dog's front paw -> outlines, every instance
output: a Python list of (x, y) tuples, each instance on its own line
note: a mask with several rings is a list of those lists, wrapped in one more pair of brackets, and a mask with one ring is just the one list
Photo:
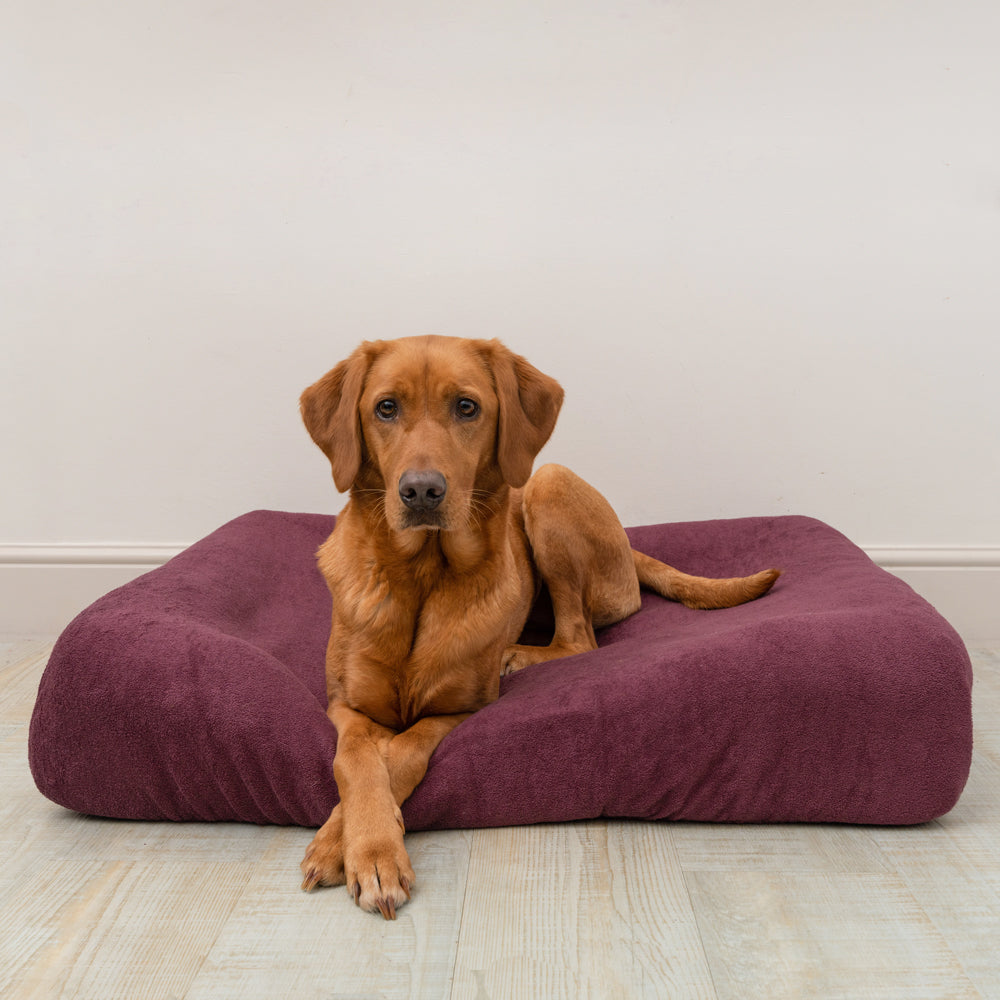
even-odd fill
[(364, 910), (371, 912), (379, 911), (386, 920), (396, 920), (396, 909), (409, 900), (415, 876), (400, 836), (398, 840), (394, 838), (352, 844), (346, 853), (345, 866), (347, 887), (357, 905)]
[(311, 891), (318, 886), (333, 886), (345, 883), (345, 873), (343, 847), (343, 828), (340, 807), (338, 806), (307, 848), (300, 866), (304, 877), (301, 888), (306, 891)]

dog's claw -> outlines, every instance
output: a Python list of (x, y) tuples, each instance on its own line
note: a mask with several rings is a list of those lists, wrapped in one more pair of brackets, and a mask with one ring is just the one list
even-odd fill
[(355, 881), (352, 891), (352, 895), (354, 899), (355, 904), (360, 906), (361, 887), (359, 881)]
[(391, 899), (379, 898), (376, 903), (381, 913), (386, 920), (396, 920), (395, 904)]
[(302, 883), (301, 889), (307, 892), (313, 891), (320, 882), (320, 876), (316, 869), (311, 868), (306, 875)]

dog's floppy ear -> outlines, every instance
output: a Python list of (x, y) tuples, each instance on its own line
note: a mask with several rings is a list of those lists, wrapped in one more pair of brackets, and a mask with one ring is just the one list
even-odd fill
[(488, 343), (491, 365), (499, 402), (497, 458), (505, 482), (515, 487), (523, 486), (530, 477), (534, 459), (552, 433), (563, 401), (563, 390), (557, 382), (508, 349), (497, 340)]
[(348, 490), (356, 480), (363, 460), (363, 442), (360, 424), (359, 403), (371, 361), (371, 354), (368, 344), (364, 344), (301, 394), (300, 403), (302, 418), (312, 439), (330, 460), (335, 485), (340, 493)]

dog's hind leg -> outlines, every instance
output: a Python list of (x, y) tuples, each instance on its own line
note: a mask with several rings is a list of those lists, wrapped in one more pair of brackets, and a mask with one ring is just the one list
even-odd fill
[(731, 607), (764, 595), (781, 573), (775, 568), (746, 577), (719, 579), (691, 576), (647, 555), (633, 550), (622, 526), (607, 500), (595, 489), (563, 466), (544, 465), (527, 484), (523, 499), (525, 526), (537, 570), (550, 591), (555, 617), (553, 642), (547, 647), (513, 645), (505, 651), (501, 669), (505, 674), (535, 663), (596, 649), (594, 629), (613, 624), (636, 612), (640, 606), (640, 585), (688, 606), (703, 609)]
[(622, 620), (640, 607), (640, 586), (628, 538), (610, 504), (597, 490), (563, 466), (547, 465), (538, 470), (526, 486), (524, 496), (525, 527), (536, 567), (549, 591), (555, 615), (555, 630), (551, 644), (546, 647), (515, 645), (506, 649), (501, 667), (506, 674), (534, 663), (597, 649), (594, 629)]

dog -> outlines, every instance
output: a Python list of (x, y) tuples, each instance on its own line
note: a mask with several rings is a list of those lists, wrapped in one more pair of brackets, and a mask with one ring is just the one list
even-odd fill
[[(500, 676), (535, 664), (597, 648), (595, 630), (619, 621), (640, 609), (640, 586), (695, 608), (727, 608), (764, 595), (780, 573), (773, 568), (747, 577), (716, 580), (688, 575), (632, 549), (616, 514), (602, 495), (565, 467), (548, 463), (532, 474), (534, 459), (552, 433), (564, 398), (560, 385), (498, 341), (428, 336), (364, 343), (301, 395), (301, 414), (311, 437), (329, 459), (336, 488), (351, 495), (316, 558), (334, 601), (326, 662), (328, 714), (339, 736), (332, 766), (340, 801), (310, 844), (301, 865), (304, 890), (345, 883), (357, 906), (391, 920), (410, 897), (415, 878), (405, 847), (401, 806), (424, 777), (433, 751), (454, 727), (498, 697)], [(540, 589), (548, 589), (554, 613), (554, 634), (548, 647), (518, 644)]]

